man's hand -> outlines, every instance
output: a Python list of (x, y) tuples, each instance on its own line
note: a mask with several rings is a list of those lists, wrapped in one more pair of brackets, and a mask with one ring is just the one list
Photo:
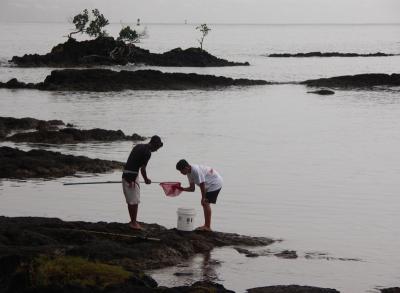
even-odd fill
[(144, 179), (146, 184), (151, 184), (151, 180), (147, 178), (145, 179)]
[(203, 197), (202, 197), (201, 201), (201, 205), (205, 205), (209, 203), (208, 202), (207, 198)]

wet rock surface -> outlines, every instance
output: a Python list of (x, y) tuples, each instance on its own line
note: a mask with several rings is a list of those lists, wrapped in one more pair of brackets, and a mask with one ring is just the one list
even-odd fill
[(246, 291), (249, 293), (340, 293), (337, 290), (328, 288), (323, 288), (307, 286), (289, 285), (279, 285), (277, 286), (273, 286), (261, 287), (249, 289)]
[(0, 117), (0, 139), (4, 137), (13, 131), (29, 130), (36, 129), (57, 129), (61, 126), (65, 125), (63, 121), (59, 120), (48, 120), (50, 121), (40, 120), (28, 117), (22, 118), (4, 117)]
[(97, 128), (88, 130), (82, 130), (74, 128), (65, 128), (57, 131), (45, 130), (41, 130), (33, 132), (18, 133), (3, 139), (6, 140), (16, 142), (44, 143), (53, 144), (69, 144), (96, 141), (108, 142), (113, 141), (142, 141), (147, 138), (141, 136), (137, 134), (130, 135), (126, 135), (120, 130), (106, 130)]
[(137, 269), (154, 269), (177, 264), (187, 259), (195, 254), (208, 252), (217, 247), (234, 245), (263, 246), (271, 244), (273, 240), (262, 237), (251, 237), (230, 233), (193, 231), (195, 232), (181, 232), (175, 229), (168, 229), (156, 224), (143, 224), (144, 231), (136, 232), (131, 230), (127, 224), (100, 222), (96, 223), (82, 222), (66, 222), (53, 218), (24, 217), (16, 218), (0, 217), (0, 255), (12, 253), (18, 253), (22, 255), (28, 255), (32, 253), (45, 253), (57, 251), (65, 255), (81, 256), (121, 265), (126, 268)]
[(15, 148), (5, 147), (0, 147), (0, 178), (22, 179), (31, 178), (55, 178), (73, 175), (78, 172), (99, 173), (110, 172), (115, 169), (122, 169), (123, 163), (115, 161), (111, 161), (96, 159), (92, 159), (82, 156), (65, 155), (58, 152), (54, 152), (42, 150), (33, 150), (26, 152)]
[(324, 78), (303, 81), (300, 83), (308, 86), (317, 87), (343, 88), (370, 88), (376, 86), (400, 86), (400, 74), (358, 74), (358, 75), (336, 76), (338, 77)]
[(59, 44), (52, 48), (51, 52), (44, 55), (32, 54), (27, 54), (21, 57), (17, 56), (12, 57), (11, 62), (19, 66), (28, 67), (66, 67), (85, 66), (108, 65), (124, 65), (128, 63), (138, 63), (155, 66), (204, 67), (237, 66), (249, 65), (249, 62), (233, 62), (218, 58), (199, 48), (189, 48), (185, 50), (178, 48), (172, 50), (161, 54), (151, 53), (149, 50), (143, 49), (132, 44), (128, 45), (111, 37), (105, 37), (92, 40), (82, 41), (77, 41), (71, 38), (64, 43)]
[[(41, 271), (36, 263), (43, 263), (47, 269), (46, 275), (55, 276), (51, 278), (52, 282), (45, 287), (59, 285), (61, 279), (64, 287), (58, 287), (56, 292), (83, 292), (157, 292), (157, 284), (154, 280), (142, 273), (142, 270), (176, 265), (197, 253), (209, 252), (215, 247), (231, 245), (243, 245), (256, 246), (272, 244), (272, 240), (267, 238), (242, 236), (237, 234), (217, 232), (180, 232), (175, 229), (167, 229), (156, 224), (142, 224), (146, 231), (134, 232), (125, 224), (100, 222), (96, 223), (80, 222), (66, 222), (53, 218), (23, 217), (14, 218), (0, 217), (0, 268), (2, 275), (2, 288), (13, 289), (5, 292), (25, 292), (26, 286), (33, 284), (26, 281), (28, 272), (34, 270), (38, 276)], [(129, 278), (125, 277), (123, 283), (109, 286), (101, 291), (94, 286), (86, 288), (75, 279), (74, 286), (78, 286), (73, 290), (65, 284), (65, 277), (55, 269), (56, 263), (61, 261), (64, 274), (68, 271), (68, 263), (72, 262), (74, 272), (84, 266), (92, 266), (95, 262), (98, 266), (109, 265), (114, 267), (105, 267), (102, 271), (106, 270), (115, 277), (117, 267), (120, 274), (130, 273)], [(173, 291), (167, 288), (162, 288), (169, 292), (229, 292), (221, 285), (209, 282), (198, 282), (190, 286), (175, 287)], [(100, 271), (103, 277), (97, 276), (97, 286), (104, 283), (104, 272)], [(42, 292), (43, 287), (38, 287), (36, 292)], [(145, 291), (131, 291), (140, 288)], [(91, 277), (84, 275), (86, 281)], [(24, 272), (24, 266), (30, 270)]]
[[(115, 71), (107, 69), (85, 69), (81, 70), (73, 69), (65, 69), (63, 70), (54, 70), (46, 78), (43, 82), (32, 85), (20, 82), (20, 88), (33, 88), (41, 90), (56, 91), (119, 91), (127, 89), (134, 90), (177, 90), (200, 89), (207, 89), (230, 86), (241, 86), (262, 85), (269, 84), (263, 80), (234, 79), (221, 76), (178, 73), (164, 73), (160, 71), (152, 70), (122, 71)], [(6, 83), (0, 83), (0, 88), (8, 88)]]
[(380, 52), (363, 54), (364, 53), (351, 53), (329, 52), (308, 52), (306, 53), (277, 53), (266, 55), (269, 57), (277, 57), (281, 58), (286, 57), (284, 58), (293, 57), (302, 57), (300, 58), (309, 57), (382, 57), (395, 56), (398, 54), (389, 54)]

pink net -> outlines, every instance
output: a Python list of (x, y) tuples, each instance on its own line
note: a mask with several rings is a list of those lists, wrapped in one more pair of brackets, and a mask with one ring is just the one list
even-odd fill
[(163, 189), (166, 196), (174, 197), (179, 195), (179, 194), (183, 191), (179, 189), (181, 188), (181, 183), (179, 182), (163, 182), (159, 184)]

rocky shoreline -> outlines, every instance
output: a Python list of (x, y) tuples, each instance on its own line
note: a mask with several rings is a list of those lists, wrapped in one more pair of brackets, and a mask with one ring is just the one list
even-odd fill
[(164, 73), (160, 71), (153, 70), (121, 71), (115, 71), (107, 69), (66, 69), (62, 70), (54, 70), (46, 77), (44, 81), (36, 84), (30, 83), (26, 83), (13, 79), (5, 83), (0, 82), (0, 88), (4, 88), (15, 89), (19, 88), (24, 89), (35, 89), (49, 91), (107, 91), (136, 90), (178, 90), (201, 89), (207, 89), (231, 86), (244, 86), (263, 85), (268, 84), (265, 80), (234, 79), (221, 76), (178, 73)]
[(111, 37), (103, 37), (92, 40), (80, 41), (70, 38), (64, 43), (59, 44), (52, 48), (51, 52), (44, 55), (34, 54), (26, 54), (23, 56), (13, 56), (9, 62), (21, 67), (78, 67), (106, 65), (125, 65), (129, 63), (142, 64), (153, 66), (180, 67), (213, 67), (236, 66), (248, 66), (249, 62), (234, 62), (218, 58), (199, 48), (189, 48), (185, 50), (177, 48), (161, 54), (153, 53), (132, 44), (126, 44)]
[[(156, 224), (142, 224), (145, 230), (133, 233), (126, 224), (114, 223), (65, 222), (55, 218), (23, 217), (10, 218), (0, 216), (0, 292), (12, 293), (17, 292), (159, 292), (234, 292), (221, 285), (206, 281), (197, 282), (191, 285), (171, 288), (159, 287), (156, 281), (143, 272), (146, 270), (176, 265), (199, 253), (209, 253), (214, 247), (233, 246), (266, 246), (272, 244), (274, 240), (262, 237), (251, 237), (230, 233), (193, 231), (195, 232), (181, 232), (175, 229), (167, 229)], [(272, 286), (251, 289), (247, 292), (320, 292), (333, 293), (338, 291), (331, 289), (291, 285), (293, 286)]]
[(365, 54), (359, 53), (351, 53), (329, 52), (308, 52), (306, 53), (275, 53), (266, 55), (267, 57), (284, 58), (293, 58), (293, 57), (297, 58), (318, 57), (383, 57), (396, 56), (400, 54), (389, 54), (380, 52), (374, 53), (369, 53)]

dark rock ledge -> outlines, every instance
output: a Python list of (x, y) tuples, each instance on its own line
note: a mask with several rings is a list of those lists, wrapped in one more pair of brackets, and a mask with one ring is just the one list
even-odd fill
[(354, 75), (340, 76), (328, 78), (323, 78), (303, 81), (299, 84), (304, 84), (308, 86), (317, 87), (342, 88), (371, 88), (377, 86), (400, 86), (400, 74), (384, 74), (372, 73), (370, 74), (362, 74)]
[(146, 231), (133, 233), (126, 224), (112, 223), (65, 222), (58, 219), (29, 217), (25, 218), (16, 218), (0, 217), (0, 292), (142, 292), (234, 292), (225, 289), (222, 285), (208, 282), (199, 282), (189, 286), (178, 287), (171, 289), (159, 287), (152, 278), (144, 274), (143, 270), (159, 268), (178, 264), (197, 253), (207, 253), (215, 247), (234, 245), (260, 246), (271, 244), (273, 240), (261, 237), (249, 237), (231, 233), (213, 232), (197, 232), (183, 233), (173, 229), (167, 229), (156, 224), (142, 224)]
[(66, 155), (56, 152), (41, 150), (33, 150), (26, 152), (18, 149), (7, 147), (0, 147), (0, 178), (20, 179), (33, 178), (54, 178), (74, 175), (76, 172), (99, 173), (110, 172), (116, 169), (122, 169), (123, 163), (115, 161), (102, 160), (98, 159), (91, 159), (87, 157), (81, 156)]
[(200, 89), (206, 89), (230, 86), (241, 86), (264, 85), (269, 83), (263, 80), (235, 79), (220, 76), (208, 75), (201, 75), (193, 73), (188, 74), (182, 73), (164, 73), (160, 71), (150, 70), (124, 71), (115, 71), (107, 69), (85, 69), (81, 70), (73, 69), (65, 69), (63, 70), (54, 70), (46, 78), (43, 82), (35, 84), (20, 82), (16, 79), (12, 79), (5, 83), (0, 82), (0, 88), (8, 88), (13, 89), (20, 88), (35, 89), (53, 91), (119, 91), (127, 89), (136, 90), (177, 90)]
[(4, 140), (16, 142), (42, 143), (51, 144), (70, 144), (96, 141), (100, 142), (123, 141), (142, 141), (147, 139), (137, 134), (130, 135), (126, 135), (120, 130), (106, 130), (97, 128), (86, 130), (82, 130), (74, 128), (65, 128), (56, 131), (46, 130), (42, 130), (31, 132), (18, 133), (8, 137), (5, 137)]
[[(60, 128), (65, 126), (64, 122), (60, 120), (52, 120), (46, 121), (27, 117), (25, 118), (0, 117), (0, 140), (8, 141), (37, 143), (58, 144), (69, 144), (96, 141), (108, 142), (113, 141), (144, 141), (146, 138), (135, 133), (131, 135), (126, 135), (120, 130), (107, 130), (98, 128), (86, 130), (77, 129), (72, 127), (72, 124), (67, 124), (67, 128)], [(21, 131), (32, 130), (36, 129), (36, 131), (28, 132), (19, 132)], [(17, 132), (16, 134), (8, 135), (12, 132)]]
[(196, 67), (211, 67), (234, 66), (248, 66), (249, 62), (233, 62), (218, 58), (199, 48), (190, 48), (183, 50), (180, 47), (161, 54), (152, 53), (148, 50), (132, 45), (127, 45), (110, 37), (104, 37), (93, 40), (79, 41), (71, 39), (52, 48), (51, 52), (44, 55), (32, 54), (27, 54), (21, 57), (15, 55), (10, 61), (19, 66), (26, 67), (64, 67), (87, 66), (110, 65), (124, 65), (128, 63), (138, 63), (153, 66)]
[(308, 57), (381, 57), (396, 56), (399, 54), (389, 54), (380, 52), (374, 53), (369, 53), (365, 54), (359, 53), (350, 53), (330, 52), (309, 52), (305, 53), (276, 53), (267, 55), (267, 57), (278, 57), (280, 58), (297, 57), (303, 58)]
[[(248, 246), (267, 246), (275, 241), (262, 237), (251, 237), (231, 233), (213, 232), (180, 232), (175, 229), (167, 229), (159, 225), (142, 223), (144, 231), (134, 233), (126, 224), (100, 222), (96, 223), (82, 222), (67, 222), (54, 218), (24, 217), (11, 218), (0, 216), (0, 292), (11, 293), (67, 292), (82, 293), (97, 293), (160, 292), (177, 293), (181, 292), (204, 293), (214, 292), (218, 293), (233, 292), (216, 283), (205, 281), (197, 282), (191, 285), (170, 288), (160, 287), (154, 279), (144, 273), (145, 270), (177, 265), (198, 253), (208, 253), (216, 247), (239, 245)], [(288, 286), (273, 286), (248, 289), (250, 293), (278, 292), (287, 293), (338, 293), (333, 289), (329, 289), (304, 286), (292, 285)]]

